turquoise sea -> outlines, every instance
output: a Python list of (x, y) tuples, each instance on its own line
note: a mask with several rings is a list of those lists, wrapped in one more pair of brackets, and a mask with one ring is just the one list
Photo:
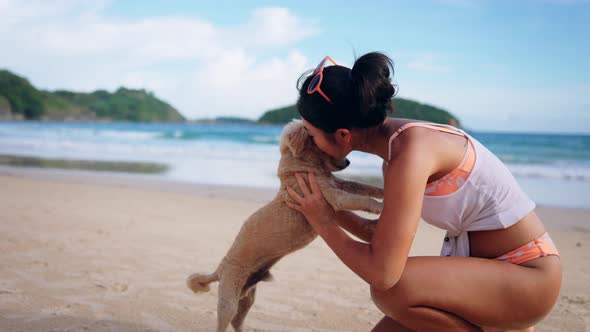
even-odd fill
[[(187, 124), (88, 123), (16, 122), (0, 122), (0, 155), (10, 155), (65, 159), (113, 161), (146, 161), (166, 164), (170, 168), (164, 173), (152, 176), (183, 181), (209, 184), (236, 185), (277, 188), (276, 168), (279, 157), (278, 144), (282, 126)], [(527, 193), (540, 205), (571, 207), (590, 207), (590, 135), (576, 135), (469, 132), (498, 156), (509, 168)], [(354, 176), (380, 176), (381, 162), (378, 157), (354, 151), (349, 157), (352, 163), (343, 173)]]

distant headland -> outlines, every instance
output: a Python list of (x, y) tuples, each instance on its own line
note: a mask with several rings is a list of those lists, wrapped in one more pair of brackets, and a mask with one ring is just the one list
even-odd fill
[[(0, 70), (0, 120), (78, 121), (115, 122), (121, 121), (130, 122), (168, 122), (218, 124), (284, 124), (295, 118), (300, 118), (295, 105), (291, 105), (267, 111), (259, 119), (251, 119), (227, 116), (206, 119), (188, 120), (176, 109), (150, 92), (143, 89), (130, 89), (122, 87), (111, 93), (105, 90), (98, 90), (88, 93), (75, 92), (63, 90), (57, 90), (52, 92), (37, 89), (25, 78), (6, 70)], [(396, 97), (394, 100), (395, 112), (390, 116), (398, 118), (409, 118), (453, 125), (459, 127), (461, 126), (459, 119), (447, 111), (430, 105), (420, 103), (412, 100)]]

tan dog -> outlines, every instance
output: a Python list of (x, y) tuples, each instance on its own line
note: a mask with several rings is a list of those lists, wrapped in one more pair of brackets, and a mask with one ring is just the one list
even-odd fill
[(288, 207), (284, 202), (291, 199), (285, 188), (289, 185), (300, 193), (294, 173), (314, 171), (319, 186), (326, 199), (335, 210), (361, 210), (377, 214), (382, 211), (382, 203), (369, 197), (383, 198), (383, 190), (379, 188), (339, 179), (332, 175), (332, 172), (346, 168), (350, 162), (346, 159), (338, 161), (325, 154), (318, 149), (307, 134), (301, 121), (293, 121), (287, 125), (283, 131), (280, 144), (281, 159), (279, 163), (278, 174), (281, 181), (280, 189), (274, 199), (251, 215), (242, 226), (231, 247), (213, 274), (206, 275), (200, 274), (191, 274), (187, 279), (187, 286), (195, 292), (209, 291), (209, 283), (219, 280), (218, 303), (218, 322), (217, 331), (221, 332), (226, 330), (230, 322), (236, 331), (240, 331), (246, 315), (254, 301), (257, 283), (262, 280), (269, 280), (271, 276), (269, 270), (276, 262), (284, 256), (308, 245), (317, 235), (302, 214)]

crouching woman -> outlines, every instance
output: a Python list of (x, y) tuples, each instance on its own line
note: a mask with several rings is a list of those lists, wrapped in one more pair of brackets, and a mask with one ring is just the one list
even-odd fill
[[(352, 151), (371, 153), (383, 159), (384, 192), (383, 211), (376, 223), (346, 211), (335, 213), (320, 192), (313, 174), (298, 174), (297, 179), (302, 195), (288, 188), (295, 202), (287, 204), (305, 215), (309, 223), (346, 266), (371, 285), (372, 299), (385, 316), (372, 331), (504, 331), (513, 330), (532, 331), (535, 324), (548, 314), (557, 300), (561, 284), (561, 266), (559, 254), (535, 211), (535, 203), (525, 194), (504, 164), (480, 142), (459, 128), (416, 120), (388, 118), (387, 113), (393, 108), (392, 99), (396, 89), (389, 78), (393, 73), (392, 61), (382, 53), (369, 53), (357, 59), (352, 68), (336, 65), (329, 57), (325, 58), (309, 76), (300, 77), (300, 90), (297, 107), (309, 135), (321, 150), (336, 158), (343, 158)], [(408, 257), (420, 217), (427, 222), (447, 231), (440, 257)], [(365, 242), (355, 240), (341, 229), (347, 229)]]

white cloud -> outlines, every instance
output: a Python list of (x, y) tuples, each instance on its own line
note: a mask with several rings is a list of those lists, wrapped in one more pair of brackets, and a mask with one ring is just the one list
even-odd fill
[(293, 15), (285, 8), (275, 8), (261, 8), (256, 10), (246, 25), (246, 26), (230, 30), (230, 34), (237, 40), (236, 37), (240, 39), (245, 38), (249, 40), (249, 44), (264, 46), (286, 46), (314, 34), (318, 31), (313, 21), (309, 20), (304, 21)]
[(0, 44), (5, 46), (0, 54), (0, 65), (28, 78), (36, 86), (46, 89), (68, 89), (76, 91), (89, 91), (101, 88), (111, 90), (123, 85), (135, 88), (146, 88), (179, 109), (189, 118), (234, 115), (256, 118), (266, 109), (291, 103), (296, 99), (295, 80), (306, 69), (307, 58), (295, 48), (296, 43), (318, 33), (315, 22), (300, 19), (285, 8), (261, 8), (254, 11), (248, 19), (233, 26), (222, 26), (200, 18), (181, 16), (134, 19), (114, 19), (103, 15), (104, 2), (62, 0), (57, 2), (0, 0)]
[(427, 54), (421, 54), (414, 59), (408, 62), (407, 66), (412, 69), (421, 71), (442, 73), (446, 73), (450, 71), (450, 67), (436, 63), (438, 56), (434, 54), (425, 53)]
[(590, 133), (590, 127), (586, 124), (590, 122), (590, 100), (586, 91), (590, 91), (590, 86), (586, 85), (551, 86), (540, 88), (505, 86), (490, 86), (440, 85), (434, 86), (426, 82), (421, 82), (406, 80), (401, 84), (400, 97), (412, 98), (421, 102), (437, 106), (450, 111), (460, 119), (466, 127), (476, 130), (493, 131), (546, 132), (567, 132)]
[[(203, 97), (196, 106), (208, 112), (213, 109), (222, 108), (227, 110), (227, 114), (242, 116), (248, 115), (252, 110), (258, 114), (265, 110), (278, 106), (283, 106), (295, 102), (297, 92), (295, 86), (296, 79), (304, 69), (306, 64), (306, 58), (300, 52), (294, 51), (288, 54), (286, 58), (272, 58), (264, 62), (259, 62), (253, 57), (240, 50), (228, 50), (209, 62), (207, 66), (203, 66), (193, 72), (193, 77), (189, 80), (192, 84), (190, 90)], [(186, 95), (187, 100), (183, 103), (189, 104), (190, 95)]]

